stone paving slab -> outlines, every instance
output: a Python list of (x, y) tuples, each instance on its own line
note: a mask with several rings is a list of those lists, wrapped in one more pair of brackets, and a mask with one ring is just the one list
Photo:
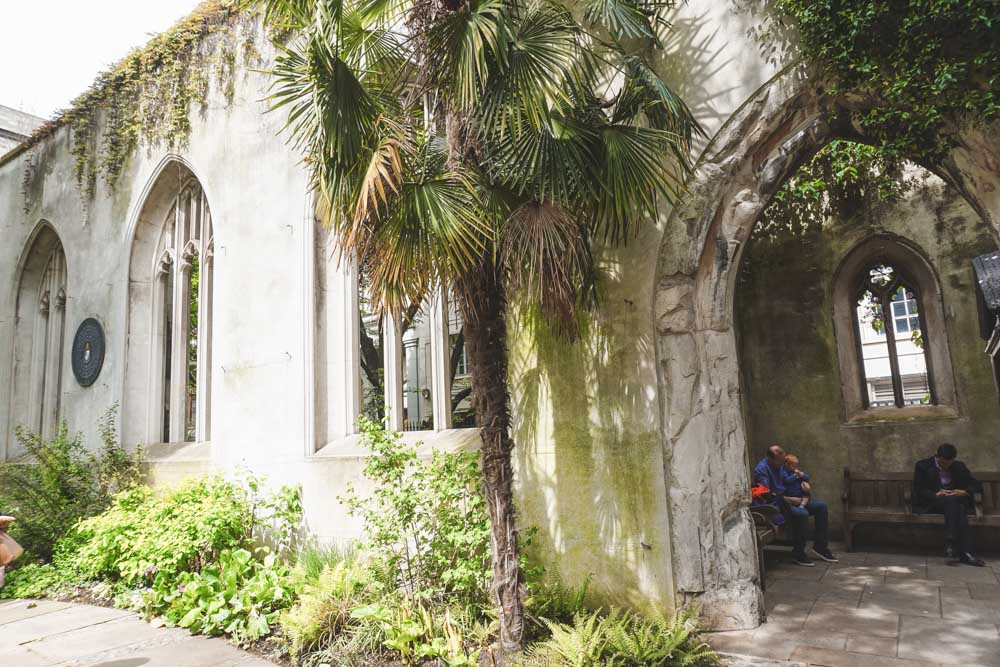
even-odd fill
[(905, 616), (901, 618), (898, 652), (899, 657), (920, 659), (949, 664), (958, 664), (970, 667), (974, 665), (1000, 665), (1000, 635), (996, 623), (980, 622), (968, 622), (953, 624), (945, 624), (937, 619), (926, 619), (910, 616)]
[(180, 667), (267, 667), (273, 664), (240, 650), (222, 639), (193, 636), (181, 629), (156, 628), (130, 612), (93, 606), (43, 601), (17, 601), (0, 605), (0, 667)]
[(788, 554), (768, 549), (768, 581), (764, 599), (769, 621), (755, 630), (709, 634), (708, 641), (718, 651), (747, 660), (749, 655), (765, 664), (791, 664), (784, 661), (827, 667), (926, 667), (930, 665), (1000, 667), (1000, 560), (988, 559), (991, 567), (983, 568), (947, 564), (943, 557), (859, 552), (848, 554), (837, 564), (818, 563), (810, 569), (791, 564)]
[(50, 601), (38, 601), (37, 603), (29, 601), (15, 600), (17, 601), (11, 601), (6, 605), (0, 608), (0, 625), (13, 621), (21, 620), (40, 615), (46, 614), (64, 609), (70, 606), (70, 603), (65, 603)]

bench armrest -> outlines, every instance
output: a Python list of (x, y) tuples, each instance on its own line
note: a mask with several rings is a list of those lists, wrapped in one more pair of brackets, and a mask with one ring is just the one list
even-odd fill
[(912, 490), (906, 489), (903, 494), (904, 502), (908, 513), (913, 514), (912, 495)]
[(770, 518), (782, 512), (774, 505), (752, 505), (749, 509), (755, 524), (769, 527), (773, 527), (773, 523)]
[(983, 494), (980, 492), (975, 492), (973, 495), (974, 502), (975, 514), (978, 519), (982, 519), (984, 514), (983, 509)]

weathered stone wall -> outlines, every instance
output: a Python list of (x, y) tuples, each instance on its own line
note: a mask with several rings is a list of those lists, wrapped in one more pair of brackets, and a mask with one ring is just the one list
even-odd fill
[[(842, 472), (845, 465), (857, 470), (911, 470), (915, 460), (930, 455), (941, 441), (956, 443), (961, 457), (974, 468), (995, 470), (1000, 459), (1000, 413), (995, 385), (979, 331), (972, 257), (998, 248), (993, 231), (955, 190), (921, 170), (921, 186), (899, 205), (862, 210), (799, 234), (755, 235), (745, 250), (735, 300), (740, 359), (751, 461), (761, 459), (768, 445), (778, 442), (801, 457), (803, 467), (813, 477), (815, 494), (830, 503), (835, 531), (840, 528)], [(904, 409), (894, 418), (850, 420), (844, 408), (832, 301), (834, 273), (848, 252), (860, 242), (876, 234), (893, 234), (918, 246), (935, 270), (942, 292), (948, 349), (957, 393), (958, 415), (915, 418)]]

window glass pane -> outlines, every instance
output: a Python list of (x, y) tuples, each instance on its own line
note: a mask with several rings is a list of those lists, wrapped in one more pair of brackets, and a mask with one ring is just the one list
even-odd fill
[(375, 313), (366, 287), (362, 285), (359, 290), (359, 316), (360, 320), (359, 333), (359, 350), (362, 397), (361, 413), (370, 420), (381, 421), (385, 418), (384, 363), (384, 336), (382, 319)]
[(476, 426), (476, 418), (473, 406), (471, 381), (465, 345), (465, 330), (463, 321), (454, 296), (449, 299), (448, 325), (449, 329), (449, 366), (451, 393), (452, 427), (457, 428), (470, 428)]
[(433, 386), (430, 321), (428, 315), (430, 311), (429, 304), (426, 300), (423, 304), (411, 306), (402, 317), (401, 324), (403, 347), (403, 423), (405, 431), (431, 430), (434, 428), (433, 413)]
[(909, 317), (896, 318), (896, 355), (903, 388), (903, 400), (905, 405), (925, 404), (930, 403), (930, 394), (923, 338), (919, 327), (918, 304), (915, 294), (905, 286), (900, 286), (893, 296), (893, 306), (902, 304)]
[(892, 385), (892, 374), (889, 360), (888, 345), (884, 332), (881, 304), (877, 296), (869, 290), (862, 293), (857, 302), (857, 315), (859, 328), (861, 335), (861, 344), (869, 407), (883, 407), (895, 405)]
[(898, 317), (906, 315), (906, 307), (904, 302), (894, 301), (892, 304), (893, 314)]

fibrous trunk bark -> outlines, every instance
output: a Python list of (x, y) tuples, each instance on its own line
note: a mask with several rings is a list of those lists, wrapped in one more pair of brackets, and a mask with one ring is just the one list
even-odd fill
[(499, 610), (500, 644), (505, 651), (520, 651), (523, 638), (523, 586), (519, 560), (518, 532), (516, 526), (512, 487), (513, 473), (511, 458), (513, 443), (510, 434), (509, 394), (507, 381), (508, 359), (506, 317), (506, 297), (503, 281), (492, 261), (487, 257), (477, 269), (468, 273), (457, 286), (464, 320), (467, 357), (471, 372), (472, 398), (482, 441), (481, 462), (486, 497), (491, 521), (493, 573), (493, 590)]

